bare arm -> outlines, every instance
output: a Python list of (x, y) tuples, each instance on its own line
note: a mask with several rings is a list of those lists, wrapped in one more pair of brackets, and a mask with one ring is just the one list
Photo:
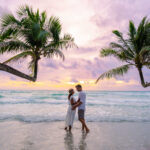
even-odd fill
[(73, 97), (70, 102), (72, 106), (73, 105), (77, 103), (74, 103)]
[(82, 103), (79, 98), (77, 102), (74, 106), (73, 104), (72, 110), (76, 109), (76, 107), (79, 107)]
[(77, 103), (80, 102), (80, 97), (77, 101)]
[(74, 105), (78, 103), (79, 101), (80, 103), (80, 99), (78, 99), (74, 104)]

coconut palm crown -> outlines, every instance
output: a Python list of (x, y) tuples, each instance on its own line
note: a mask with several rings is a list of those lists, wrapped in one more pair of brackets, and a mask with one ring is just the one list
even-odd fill
[(57, 56), (63, 59), (64, 59), (64, 55), (62, 51), (64, 49), (66, 49), (75, 45), (74, 43), (74, 39), (68, 34), (64, 34), (64, 36), (62, 36), (62, 26), (60, 22), (59, 18), (52, 16), (48, 19), (48, 18), (45, 11), (41, 13), (40, 13), (38, 9), (35, 13), (32, 8), (28, 6), (23, 6), (18, 9), (18, 10), (15, 17), (13, 14), (7, 14), (2, 17), (1, 22), (1, 28), (0, 49), (0, 54), (2, 54), (6, 52), (9, 53), (15, 52), (17, 54), (4, 62), (0, 65), (7, 65), (7, 64), (20, 59), (23, 59), (29, 56), (31, 57), (31, 60), (29, 64), (29, 68), (32, 72), (33, 80), (34, 82), (37, 78), (38, 68), (38, 64), (39, 60), (43, 57), (50, 58), (54, 56)]
[(126, 39), (124, 38), (122, 33), (117, 30), (114, 30), (113, 33), (118, 39), (118, 42), (111, 42), (109, 48), (102, 49), (100, 52), (101, 57), (113, 56), (125, 64), (121, 66), (110, 70), (100, 75), (96, 82), (97, 82), (101, 79), (106, 78), (110, 78), (115, 77), (119, 75), (123, 75), (128, 72), (128, 70), (132, 67), (136, 67), (140, 76), (141, 84), (143, 87), (147, 87), (150, 86), (150, 83), (145, 82), (142, 69), (143, 69), (144, 66), (150, 69), (150, 22), (146, 19), (148, 18), (144, 17), (137, 28), (135, 26), (133, 22), (131, 20), (129, 23), (129, 31)]

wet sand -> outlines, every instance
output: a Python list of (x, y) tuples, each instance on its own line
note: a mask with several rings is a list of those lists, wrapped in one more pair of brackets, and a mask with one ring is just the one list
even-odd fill
[(34, 123), (27, 123), (15, 121), (6, 121), (4, 122), (0, 122), (0, 150), (150, 150), (150, 123), (129, 123), (125, 122), (119, 123), (101, 122), (101, 123), (92, 122), (88, 122), (88, 125), (91, 130), (88, 134), (81, 132), (81, 128), (80, 123), (76, 121), (74, 125), (74, 128), (71, 133), (64, 131), (64, 122)]

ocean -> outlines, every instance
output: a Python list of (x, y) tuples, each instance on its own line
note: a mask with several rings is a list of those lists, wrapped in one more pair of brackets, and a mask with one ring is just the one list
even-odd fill
[[(68, 105), (67, 95), (68, 95), (67, 91), (27, 91), (4, 90), (0, 90), (0, 122), (11, 121), (17, 121), (30, 123), (49, 122), (64, 121), (65, 119), (67, 109)], [(91, 122), (150, 122), (150, 92), (144, 91), (86, 91), (87, 95), (86, 108), (86, 121)], [(74, 97), (77, 99), (77, 92)], [(76, 117), (77, 120), (77, 114)]]

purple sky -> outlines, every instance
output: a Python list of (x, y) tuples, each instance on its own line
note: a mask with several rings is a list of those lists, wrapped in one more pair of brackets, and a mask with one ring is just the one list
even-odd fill
[[(115, 79), (105, 80), (101, 81), (96, 86), (94, 83), (97, 77), (102, 73), (106, 71), (111, 68), (119, 66), (121, 63), (114, 58), (100, 58), (99, 53), (100, 49), (108, 46), (110, 42), (116, 40), (113, 35), (111, 31), (117, 29), (124, 33), (126, 33), (128, 29), (128, 24), (129, 20), (133, 20), (137, 26), (140, 21), (145, 16), (149, 17), (150, 11), (150, 1), (148, 0), (106, 0), (47, 0), (0, 0), (0, 16), (5, 13), (11, 12), (15, 14), (15, 10), (22, 4), (27, 4), (31, 6), (35, 9), (39, 8), (42, 11), (46, 9), (48, 16), (54, 15), (60, 18), (63, 28), (63, 33), (70, 33), (75, 39), (75, 41), (79, 48), (74, 48), (64, 51), (66, 58), (64, 62), (57, 58), (51, 59), (43, 59), (40, 61), (38, 79), (37, 83), (32, 83), (15, 76), (2, 72), (0, 72), (0, 89), (68, 89), (69, 87), (73, 87), (76, 83), (82, 83), (86, 89), (95, 90), (150, 90), (150, 88), (144, 89), (140, 86), (138, 73), (135, 69), (131, 69), (128, 74), (123, 77), (119, 77)], [(19, 69), (22, 68), (26, 73), (26, 63), (12, 64), (10, 65), (14, 66)], [(150, 81), (150, 70), (144, 69), (144, 73), (146, 81)], [(0, 56), (0, 61), (2, 62), (11, 56), (6, 54), (5, 54)]]

